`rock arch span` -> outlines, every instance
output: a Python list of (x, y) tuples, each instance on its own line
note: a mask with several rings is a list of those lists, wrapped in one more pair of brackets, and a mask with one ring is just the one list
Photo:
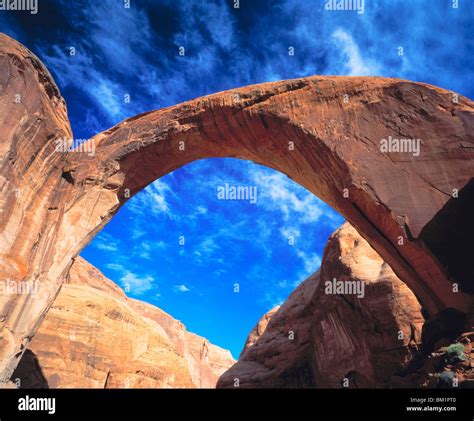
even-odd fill
[[(469, 286), (472, 279), (453, 279), (445, 254), (441, 260), (423, 239), (423, 230), (451, 202), (453, 189), (464, 192), (473, 176), (474, 138), (474, 104), (464, 96), (454, 103), (452, 93), (432, 86), (395, 79), (368, 77), (314, 77), (250, 86), (203, 97), (175, 106), (135, 116), (92, 138), (87, 143), (95, 149), (94, 157), (84, 153), (65, 153), (58, 150), (58, 139), (73, 139), (65, 104), (49, 72), (31, 52), (7, 36), (1, 34), (0, 39), (0, 240), (1, 278), (13, 283), (36, 282), (40, 287), (35, 295), (0, 294), (0, 381), (8, 378), (55, 297), (74, 258), (112, 217), (128, 198), (161, 176), (194, 160), (211, 157), (235, 157), (250, 160), (283, 172), (340, 212), (382, 256), (415, 293), (431, 315), (450, 307), (469, 313), (473, 301), (468, 287), (453, 293), (453, 280)], [(380, 153), (380, 140), (389, 137), (422, 139), (420, 155)], [(439, 240), (436, 229), (430, 229), (430, 241)]]

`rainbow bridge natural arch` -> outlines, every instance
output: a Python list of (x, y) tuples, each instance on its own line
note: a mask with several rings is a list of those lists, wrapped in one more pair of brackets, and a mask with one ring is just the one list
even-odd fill
[[(453, 93), (432, 86), (393, 79), (366, 77), (315, 77), (251, 86), (212, 95), (131, 118), (89, 140), (87, 145), (95, 147), (95, 157), (84, 153), (65, 153), (58, 150), (58, 140), (72, 137), (64, 101), (47, 70), (31, 52), (6, 36), (0, 34), (0, 242), (1, 278), (10, 282), (36, 281), (40, 286), (35, 295), (0, 294), (0, 382), (7, 379), (57, 294), (74, 258), (111, 218), (127, 199), (161, 176), (194, 160), (211, 157), (236, 157), (250, 160), (283, 172), (340, 212), (369, 242), (415, 293), (430, 314), (452, 307), (469, 314), (473, 303), (472, 278), (460, 279), (470, 271), (469, 266), (461, 267), (455, 278), (449, 272), (449, 255), (442, 246), (440, 220), (456, 200), (467, 201), (471, 197), (474, 150), (474, 104), (463, 96), (453, 102)], [(422, 139), (421, 155), (380, 153), (380, 140), (389, 137)], [(460, 220), (466, 216), (461, 209), (455, 216)], [(452, 287), (458, 282), (460, 290)]]

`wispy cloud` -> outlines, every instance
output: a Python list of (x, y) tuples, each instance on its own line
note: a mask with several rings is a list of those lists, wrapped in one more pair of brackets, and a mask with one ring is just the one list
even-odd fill
[(158, 216), (165, 214), (169, 217), (174, 217), (169, 211), (169, 205), (166, 197), (173, 194), (171, 188), (162, 180), (158, 180), (148, 186), (138, 195), (133, 198), (130, 203), (130, 209), (140, 216), (152, 214)]
[(120, 272), (126, 272), (126, 271), (125, 267), (121, 264), (115, 263), (108, 263), (105, 265), (108, 269)]
[(317, 222), (322, 217), (332, 219), (337, 219), (337, 212), (331, 212), (323, 202), (310, 192), (305, 189), (294, 182), (285, 175), (281, 173), (268, 170), (262, 167), (255, 166), (249, 170), (253, 181), (258, 187), (259, 195), (258, 204), (264, 208), (271, 211), (278, 211), (282, 214), (285, 221), (291, 225), (293, 223), (292, 228), (283, 227), (282, 232), (283, 235), (289, 234), (291, 228), (294, 232), (294, 235), (298, 235), (300, 229), (298, 225)]
[(182, 285), (176, 285), (174, 288), (174, 289), (176, 292), (185, 293), (190, 291), (190, 287), (189, 289), (185, 284), (180, 284)]
[(119, 248), (120, 242), (119, 240), (104, 232), (101, 232), (96, 238), (94, 242), (93, 243), (94, 247), (100, 250), (111, 252), (116, 252)]
[(262, 302), (268, 310), (275, 308), (273, 307), (281, 306), (287, 297), (287, 296), (280, 294), (276, 291), (270, 291), (265, 293), (263, 299), (261, 300)]
[(297, 253), (298, 257), (303, 261), (304, 266), (304, 270), (298, 274), (300, 278), (298, 282), (303, 281), (306, 277), (313, 273), (320, 267), (321, 263), (321, 256), (316, 253), (309, 253), (298, 249)]
[(120, 279), (120, 283), (127, 293), (130, 292), (136, 295), (141, 295), (153, 288), (154, 279), (152, 276), (148, 275), (141, 276), (132, 272), (126, 272)]
[(345, 66), (345, 73), (352, 76), (379, 75), (379, 66), (369, 59), (363, 59), (359, 48), (352, 37), (345, 31), (339, 28), (331, 34), (334, 41), (335, 39), (336, 45), (340, 47), (346, 61)]
[(167, 244), (163, 241), (159, 241), (147, 240), (148, 241), (143, 241), (134, 246), (133, 251), (133, 255), (139, 257), (143, 259), (152, 260), (153, 258), (153, 254), (157, 253), (158, 250), (162, 250), (166, 248)]
[(201, 255), (205, 255), (209, 257), (211, 255), (217, 250), (220, 248), (215, 239), (218, 235), (214, 237), (205, 238), (199, 245), (197, 249), (197, 250), (200, 254)]

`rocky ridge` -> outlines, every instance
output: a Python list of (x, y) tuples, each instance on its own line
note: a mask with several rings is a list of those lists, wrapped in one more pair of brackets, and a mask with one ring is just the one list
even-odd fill
[(103, 275), (100, 271), (80, 257), (75, 260), (68, 277), (47, 315), (22, 358), (11, 380), (22, 388), (39, 387), (64, 388), (213, 388), (221, 374), (235, 362), (229, 352), (212, 344), (206, 339), (187, 331), (184, 325), (160, 309), (150, 304), (126, 297), (122, 289)]

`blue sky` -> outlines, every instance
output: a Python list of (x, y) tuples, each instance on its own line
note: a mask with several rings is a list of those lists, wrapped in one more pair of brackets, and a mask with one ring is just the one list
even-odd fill
[[(131, 199), (83, 252), (83, 256), (126, 289), (129, 295), (151, 302), (184, 322), (189, 330), (205, 336), (214, 343), (230, 349), (236, 358), (239, 354), (247, 336), (261, 315), (282, 302), (301, 281), (319, 267), (322, 249), (328, 237), (343, 221), (342, 217), (306, 190), (296, 184), (281, 173), (246, 161), (216, 158), (194, 162), (162, 178)], [(218, 200), (218, 187), (231, 186), (256, 187), (256, 200)]]
[[(377, 75), (402, 78), (434, 84), (473, 98), (474, 39), (472, 35), (474, 1), (459, 0), (457, 9), (453, 0), (366, 0), (363, 15), (353, 11), (325, 11), (325, 0), (240, 0), (240, 8), (233, 8), (234, 1), (132, 1), (128, 10), (122, 0), (83, 1), (39, 0), (38, 15), (0, 11), (0, 30), (21, 41), (44, 61), (55, 78), (67, 102), (75, 139), (86, 139), (130, 116), (211, 93), (250, 84), (319, 74), (344, 75)], [(162, 178), (133, 198), (84, 251), (83, 255), (117, 283), (130, 287), (129, 295), (154, 303), (185, 323), (189, 329), (232, 351), (236, 358), (249, 331), (263, 313), (286, 298), (295, 285), (317, 268), (327, 236), (342, 222), (342, 218), (306, 191), (278, 172), (243, 161), (215, 159), (193, 163)], [(257, 186), (258, 202), (217, 200), (216, 188), (225, 184)], [(240, 293), (233, 293), (234, 283), (240, 283)], [(287, 244), (290, 234), (297, 240), (294, 245)], [(185, 246), (179, 245), (178, 238), (185, 236)]]

